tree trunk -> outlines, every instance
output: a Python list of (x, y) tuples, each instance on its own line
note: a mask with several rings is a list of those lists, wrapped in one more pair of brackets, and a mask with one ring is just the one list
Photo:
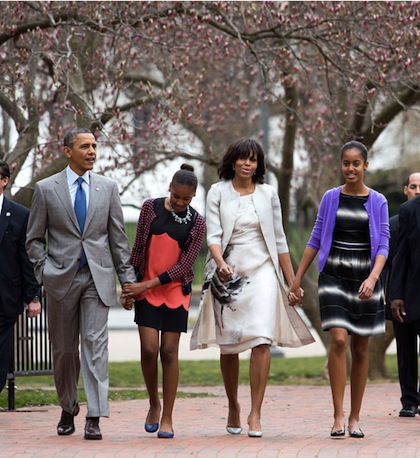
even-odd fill
[(67, 163), (67, 158), (63, 155), (53, 162), (47, 167), (42, 169), (39, 175), (35, 177), (24, 187), (23, 187), (14, 195), (13, 200), (29, 208), (30, 208), (33, 194), (36, 182), (42, 179), (50, 176), (61, 171), (66, 167)]
[(277, 177), (279, 193), (282, 209), (283, 225), (287, 234), (290, 205), (290, 196), (291, 182), (294, 166), (294, 150), (297, 127), (297, 118), (296, 111), (298, 100), (296, 88), (292, 85), (285, 86), (285, 102), (287, 107), (287, 111), (285, 115), (286, 121), (282, 152), (282, 162), (281, 169)]

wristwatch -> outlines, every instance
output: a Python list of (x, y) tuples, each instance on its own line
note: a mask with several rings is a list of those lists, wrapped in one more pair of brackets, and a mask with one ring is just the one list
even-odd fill
[(34, 296), (34, 297), (31, 302), (40, 302), (40, 297), (38, 296)]

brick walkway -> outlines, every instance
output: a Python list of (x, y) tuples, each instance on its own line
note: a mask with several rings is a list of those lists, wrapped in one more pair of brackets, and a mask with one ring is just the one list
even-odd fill
[[(148, 401), (142, 400), (115, 402), (111, 403), (111, 418), (101, 420), (101, 427), (104, 439), (100, 441), (87, 441), (83, 439), (84, 418), (86, 407), (82, 406), (80, 415), (76, 419), (76, 434), (66, 437), (56, 436), (55, 427), (60, 415), (60, 407), (36, 408), (29, 411), (0, 412), (0, 457), (98, 457), (102, 458), (115, 457), (169, 458), (198, 457), (206, 458), (257, 457), (267, 458), (276, 457), (322, 457), (363, 458), (420, 457), (420, 418), (399, 418), (399, 387), (395, 384), (372, 384), (367, 387), (362, 414), (361, 426), (366, 435), (365, 439), (329, 439), (329, 430), (332, 425), (332, 412), (329, 386), (270, 386), (267, 390), (263, 411), (263, 438), (248, 438), (246, 430), (239, 436), (231, 436), (225, 432), (227, 406), (222, 387), (208, 388), (181, 388), (182, 391), (209, 392), (215, 396), (207, 398), (199, 397), (176, 400), (174, 421), (175, 439), (157, 439), (155, 435), (145, 433), (143, 427)], [(248, 387), (243, 385), (240, 390), (244, 427), (249, 406)], [(346, 407), (350, 394), (346, 391)]]

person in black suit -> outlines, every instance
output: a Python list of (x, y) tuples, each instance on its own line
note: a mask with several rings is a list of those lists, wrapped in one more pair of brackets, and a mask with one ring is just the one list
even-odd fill
[[(392, 262), (388, 296), (392, 314), (397, 345), (398, 366), (402, 396), (401, 397), (402, 408), (399, 415), (405, 417), (414, 417), (418, 411), (419, 400), (418, 383), (418, 362), (417, 337), (420, 333), (420, 303), (418, 282), (420, 278), (420, 173), (413, 173), (404, 191), (409, 200), (401, 205), (397, 223), (393, 223), (395, 231), (395, 225), (399, 226), (397, 230), (398, 236)], [(391, 232), (391, 240), (395, 237), (395, 233)]]
[[(390, 308), (389, 295), (389, 288), (386, 288), (387, 306), (387, 318), (392, 319), (397, 350), (398, 370), (401, 393), (401, 399), (402, 408), (398, 415), (402, 417), (414, 417), (418, 411), (419, 400), (420, 396), (418, 386), (418, 341), (415, 323), (402, 322), (393, 319)], [(389, 256), (384, 270), (385, 280), (384, 284), (389, 285), (392, 262), (395, 255), (399, 226), (399, 215), (395, 215), (389, 219), (391, 236)], [(410, 174), (404, 188), (404, 192), (408, 201), (420, 194), (420, 172)]]
[(40, 288), (35, 278), (32, 265), (28, 258), (25, 248), (26, 231), (29, 213), (28, 209), (21, 205), (16, 203), (5, 197), (3, 192), (9, 182), (10, 174), (9, 165), (1, 159), (0, 164), (0, 392), (3, 390), (13, 357), (13, 329), (18, 316), (22, 312), (26, 303), (28, 316), (32, 318), (40, 314), (41, 306), (39, 297), (40, 293)]

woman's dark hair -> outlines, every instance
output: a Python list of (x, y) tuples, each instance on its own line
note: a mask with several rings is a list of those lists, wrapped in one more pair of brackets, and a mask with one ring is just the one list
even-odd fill
[(174, 175), (171, 182), (173, 184), (177, 184), (189, 186), (195, 190), (197, 189), (198, 181), (197, 177), (194, 172), (194, 167), (188, 164), (183, 163), (180, 168)]
[(342, 159), (344, 152), (349, 149), (358, 149), (363, 157), (365, 162), (367, 162), (368, 156), (368, 151), (365, 145), (362, 143), (358, 141), (353, 140), (346, 143), (341, 147), (340, 154), (340, 158)]
[(227, 180), (232, 180), (235, 174), (234, 168), (235, 162), (239, 159), (245, 159), (249, 157), (256, 157), (257, 161), (257, 168), (252, 178), (253, 182), (264, 183), (264, 177), (266, 169), (265, 166), (265, 155), (262, 146), (256, 141), (249, 138), (240, 138), (229, 145), (223, 158), (222, 163), (218, 169), (219, 178)]

